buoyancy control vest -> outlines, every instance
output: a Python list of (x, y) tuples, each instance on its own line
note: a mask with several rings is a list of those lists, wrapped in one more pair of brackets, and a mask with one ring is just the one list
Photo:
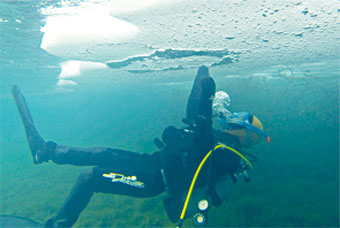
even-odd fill
[[(163, 131), (162, 139), (164, 144), (161, 154), (161, 159), (169, 195), (164, 200), (164, 204), (170, 219), (174, 222), (178, 220), (184, 200), (195, 172), (200, 162), (203, 158), (214, 146), (218, 142), (214, 142), (214, 138), (219, 138), (219, 132), (215, 130), (207, 131), (196, 131), (192, 127), (178, 129), (173, 126), (170, 126)], [(215, 206), (220, 205), (222, 201), (228, 198), (233, 188), (233, 183), (231, 175), (238, 170), (240, 163), (239, 157), (231, 153), (221, 153), (214, 154), (203, 168), (200, 174), (188, 207), (187, 213), (185, 217), (188, 217), (197, 211), (197, 205), (200, 200), (205, 199), (211, 204)], [(233, 142), (232, 136), (228, 141)]]

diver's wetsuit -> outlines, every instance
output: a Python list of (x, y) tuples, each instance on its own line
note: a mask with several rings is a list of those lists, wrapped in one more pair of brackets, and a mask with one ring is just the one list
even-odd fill
[[(147, 154), (141, 154), (122, 150), (106, 148), (90, 148), (84, 149), (58, 145), (48, 142), (50, 148), (56, 147), (50, 159), (58, 164), (68, 164), (84, 166), (97, 166), (81, 173), (71, 192), (56, 216), (46, 222), (47, 227), (51, 226), (66, 227), (72, 226), (76, 221), (83, 209), (85, 208), (94, 192), (98, 192), (132, 196), (135, 197), (150, 197), (155, 196), (165, 191), (160, 168), (159, 153), (155, 153), (151, 155)], [(138, 181), (144, 182), (144, 188), (139, 188), (118, 182), (113, 183), (110, 178), (103, 177), (103, 174), (108, 174), (112, 172), (122, 174), (126, 176), (136, 176)]]
[[(34, 127), (34, 124), (24, 100), (18, 88), (14, 88), (14, 95), (24, 124), (33, 157), (39, 152), (39, 156), (47, 156), (43, 161), (51, 160), (58, 164), (68, 164), (80, 166), (96, 166), (91, 169), (80, 174), (78, 179), (66, 200), (57, 215), (47, 221), (45, 227), (69, 227), (74, 224), (94, 193), (99, 192), (138, 197), (151, 197), (163, 193), (167, 188), (170, 194), (176, 194), (187, 191), (194, 173), (203, 157), (223, 138), (223, 142), (237, 149), (237, 140), (231, 136), (221, 137), (221, 133), (212, 129), (212, 98), (215, 93), (215, 84), (206, 67), (200, 67), (187, 105), (187, 122), (191, 126), (185, 129), (177, 129), (171, 126), (164, 130), (162, 138), (165, 146), (159, 151), (152, 154), (143, 154), (117, 149), (95, 147), (91, 148), (82, 148), (59, 145), (53, 142), (46, 143), (42, 140)], [(240, 164), (239, 157), (229, 153), (218, 153), (210, 158), (210, 166), (205, 166), (202, 170), (196, 186), (211, 185), (219, 176), (236, 172)], [(144, 183), (144, 187), (140, 188), (126, 183), (114, 182), (102, 174), (116, 173), (131, 177), (136, 176), (138, 181)], [(32, 142), (32, 136), (38, 143), (38, 147)], [(35, 156), (35, 163), (42, 163)]]
[[(173, 194), (177, 194), (188, 189), (190, 183), (194, 173), (200, 161), (210, 148), (203, 145), (206, 139), (204, 135), (197, 137), (189, 135), (182, 140), (177, 141), (177, 149), (170, 143), (161, 151), (150, 154), (141, 154), (123, 150), (107, 148), (80, 148), (58, 145), (52, 142), (48, 142), (48, 148), (52, 151), (51, 160), (58, 164), (67, 164), (83, 166), (97, 166), (81, 173), (71, 192), (56, 216), (47, 221), (46, 226), (68, 227), (73, 225), (95, 192), (109, 193), (143, 198), (155, 196), (164, 192), (168, 186), (169, 193)], [(239, 167), (239, 157), (233, 154), (217, 153), (212, 157), (213, 161), (212, 174), (213, 181), (224, 174), (231, 174), (237, 171)], [(112, 172), (123, 174), (126, 176), (136, 176), (138, 181), (144, 182), (144, 188), (139, 188), (118, 182), (112, 183), (111, 179), (103, 177), (103, 174), (108, 174)], [(207, 185), (208, 165), (202, 170), (196, 187)], [(183, 159), (183, 153), (187, 153), (188, 157)], [(164, 182), (164, 176), (168, 182), (166, 187)], [(233, 142), (231, 137), (229, 142)], [(237, 148), (234, 143), (232, 146)], [(178, 130), (179, 133), (184, 130)]]
[[(186, 190), (199, 163), (204, 156), (214, 145), (211, 123), (211, 117), (212, 97), (215, 92), (215, 84), (212, 78), (207, 76), (197, 83), (201, 83), (199, 94), (194, 94), (197, 98), (195, 107), (190, 107), (191, 110), (196, 109), (195, 119), (200, 114), (200, 118), (196, 122), (196, 130), (191, 133), (184, 133), (184, 130), (179, 130), (172, 126), (167, 128), (163, 133), (164, 148), (160, 151), (152, 154), (141, 154), (118, 149), (102, 148), (81, 148), (59, 145), (53, 142), (48, 142), (47, 147), (50, 154), (50, 159), (58, 164), (68, 164), (82, 166), (96, 166), (80, 175), (70, 194), (59, 211), (56, 216), (47, 221), (46, 226), (59, 226), (66, 227), (71, 226), (75, 223), (81, 212), (86, 206), (94, 192), (99, 192), (132, 196), (135, 197), (151, 197), (163, 193), (167, 187), (173, 192)], [(118, 182), (112, 183), (111, 179), (103, 177), (103, 174), (108, 174), (112, 172), (118, 173), (128, 176), (136, 176), (138, 180), (144, 183), (144, 188), (139, 188)], [(187, 164), (184, 164), (186, 159), (181, 156), (184, 153), (188, 153)], [(164, 185), (164, 177), (167, 181), (168, 186)], [(200, 181), (206, 179), (200, 177)]]

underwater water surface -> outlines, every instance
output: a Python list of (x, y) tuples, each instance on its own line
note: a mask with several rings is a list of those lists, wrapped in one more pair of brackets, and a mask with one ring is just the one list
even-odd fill
[[(231, 98), (230, 112), (248, 111), (259, 117), (272, 141), (268, 144), (263, 142), (248, 150), (259, 158), (250, 174), (250, 184), (239, 180), (229, 201), (209, 211), (208, 227), (339, 227), (339, 1), (292, 1), (266, 1), (262, 0), (248, 1), (184, 1), (179, 0), (165, 1), (156, 0), (134, 1), (83, 0), (71, 1), (24, 1), (0, 0), (0, 125), (0, 161), (1, 171), (0, 214), (27, 217), (42, 223), (55, 214), (67, 196), (81, 171), (90, 168), (48, 163), (33, 165), (23, 126), (11, 95), (11, 85), (18, 85), (25, 96), (37, 128), (43, 137), (62, 144), (87, 147), (102, 146), (127, 149), (141, 153), (151, 153), (157, 150), (152, 139), (160, 136), (167, 125), (184, 126), (181, 120), (185, 115), (186, 104), (198, 66), (207, 65), (219, 91), (227, 91)], [(173, 227), (162, 205), (163, 195), (148, 199), (142, 199), (96, 193), (74, 227)], [(189, 218), (183, 227), (193, 226)]]

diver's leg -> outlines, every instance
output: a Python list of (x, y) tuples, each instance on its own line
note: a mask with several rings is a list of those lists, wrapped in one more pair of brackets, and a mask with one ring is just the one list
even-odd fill
[(120, 167), (132, 167), (137, 163), (150, 160), (150, 154), (141, 154), (124, 150), (100, 147), (84, 148), (78, 147), (74, 147), (62, 145), (58, 145), (54, 143), (54, 147), (53, 152), (50, 152), (50, 159), (54, 162), (58, 164), (68, 164), (82, 166), (106, 166), (119, 168)]
[(80, 174), (77, 181), (74, 186), (64, 204), (56, 216), (50, 219), (46, 222), (45, 227), (71, 227), (75, 223), (81, 212), (87, 205), (94, 192), (94, 187), (93, 180), (92, 171), (89, 170)]
[[(129, 169), (123, 170), (108, 168), (94, 168), (81, 174), (71, 192), (56, 216), (50, 219), (46, 222), (45, 227), (71, 227), (77, 220), (81, 212), (84, 210), (93, 194), (93, 193), (98, 192), (130, 196), (143, 198), (155, 196), (165, 191), (165, 189), (160, 171), (149, 167), (154, 164), (143, 164), (147, 167), (134, 167), (134, 170)], [(138, 187), (122, 182), (112, 182), (111, 178), (104, 177), (103, 174), (109, 174), (112, 172), (117, 172), (126, 176), (136, 176), (138, 181), (144, 184), (142, 187)]]
[(35, 127), (35, 126), (24, 97), (17, 86), (13, 86), (12, 91), (19, 113), (23, 123), (34, 163), (37, 164), (51, 160), (59, 164), (88, 165), (94, 165), (101, 166), (112, 165), (116, 166), (125, 163), (129, 164), (133, 158), (144, 159), (148, 155), (139, 155), (139, 154), (123, 150), (104, 148), (81, 148), (59, 145), (53, 142), (45, 142), (39, 134)]

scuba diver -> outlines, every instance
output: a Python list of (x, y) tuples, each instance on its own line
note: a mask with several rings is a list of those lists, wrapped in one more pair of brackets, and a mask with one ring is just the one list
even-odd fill
[[(125, 150), (100, 147), (84, 148), (63, 145), (50, 141), (45, 141), (39, 134), (35, 126), (24, 98), (17, 86), (13, 86), (12, 92), (24, 126), (34, 164), (52, 161), (57, 164), (69, 164), (79, 166), (95, 166), (80, 174), (74, 186), (57, 214), (45, 223), (45, 227), (70, 227), (75, 224), (80, 214), (86, 207), (93, 194), (99, 192), (143, 198), (152, 197), (167, 192), (166, 196), (163, 200), (165, 208), (169, 217), (172, 222), (178, 222), (178, 228), (182, 225), (183, 220), (194, 215), (194, 221), (196, 225), (205, 225), (207, 216), (207, 210), (210, 205), (218, 206), (230, 195), (233, 185), (242, 174), (249, 180), (247, 172), (252, 166), (246, 155), (255, 158), (241, 150), (258, 142), (261, 137), (265, 137), (269, 143), (269, 137), (264, 133), (262, 124), (255, 116), (248, 113), (230, 113), (223, 102), (229, 97), (224, 93), (218, 92), (214, 100), (216, 87), (213, 79), (209, 75), (208, 67), (200, 66), (188, 100), (186, 116), (182, 121), (188, 126), (180, 128), (169, 126), (163, 131), (161, 139), (155, 138), (154, 142), (158, 150), (151, 154), (142, 154)], [(213, 116), (217, 117), (221, 129), (213, 129)]]

